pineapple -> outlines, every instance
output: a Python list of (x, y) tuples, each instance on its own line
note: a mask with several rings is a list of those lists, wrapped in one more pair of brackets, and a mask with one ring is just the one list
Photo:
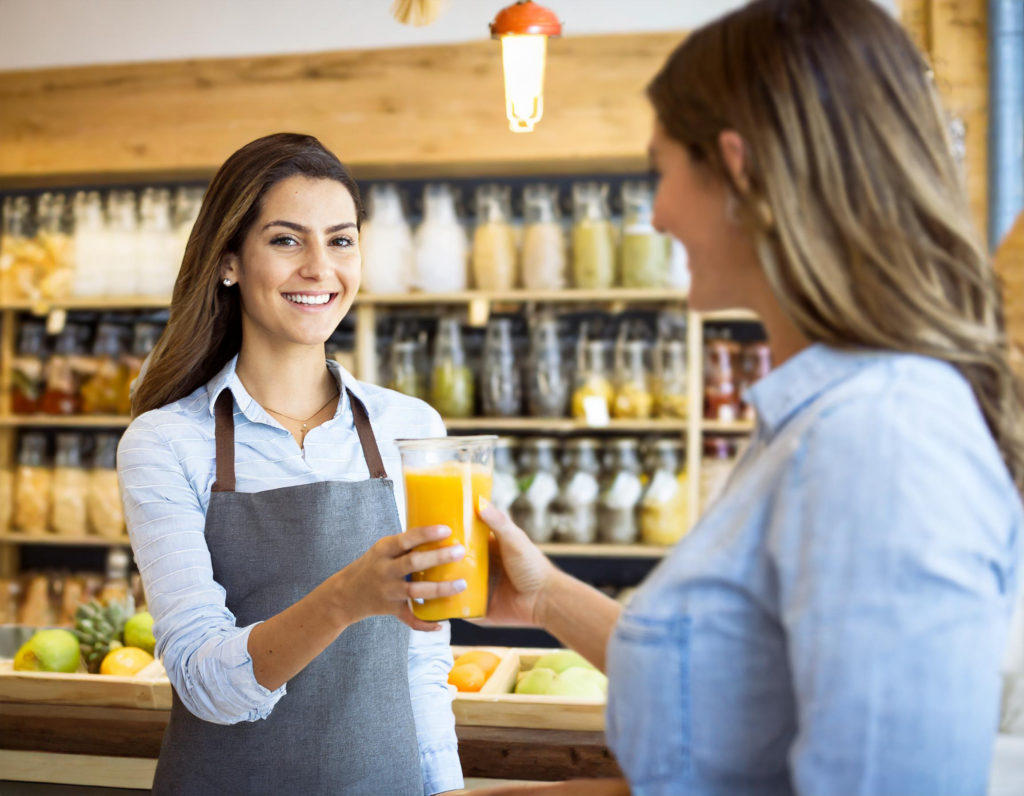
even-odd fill
[(124, 601), (112, 601), (106, 605), (94, 600), (79, 606), (75, 615), (75, 634), (79, 639), (81, 655), (90, 672), (97, 673), (104, 657), (113, 649), (123, 646), (123, 634), (125, 623), (134, 613), (134, 601), (130, 595)]

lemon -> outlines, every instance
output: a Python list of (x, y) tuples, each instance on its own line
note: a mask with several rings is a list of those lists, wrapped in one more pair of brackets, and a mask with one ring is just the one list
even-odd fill
[(19, 671), (35, 671), (72, 673), (78, 669), (80, 656), (78, 639), (71, 632), (61, 629), (50, 629), (36, 632), (18, 651), (14, 660), (13, 669)]
[(125, 646), (140, 648), (153, 655), (155, 647), (155, 640), (152, 630), (154, 620), (149, 612), (144, 611), (135, 614), (126, 622), (123, 634)]
[(142, 669), (154, 660), (153, 656), (143, 649), (129, 646), (125, 646), (112, 650), (103, 660), (100, 667), (100, 675), (132, 676)]

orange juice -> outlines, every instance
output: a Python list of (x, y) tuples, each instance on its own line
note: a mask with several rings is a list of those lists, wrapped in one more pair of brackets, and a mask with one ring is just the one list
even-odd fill
[(423, 467), (403, 467), (408, 528), (431, 525), (445, 525), (451, 528), (453, 534), (444, 541), (426, 544), (420, 549), (434, 549), (442, 546), (462, 544), (467, 552), (462, 560), (440, 565), (412, 575), (413, 581), (443, 581), (465, 579), (468, 588), (455, 596), (432, 599), (412, 606), (413, 613), (422, 620), (435, 621), (451, 618), (483, 617), (486, 613), (488, 594), (488, 544), (490, 528), (477, 517), (476, 508), (480, 497), (491, 498), (492, 467), (467, 462), (447, 461)]

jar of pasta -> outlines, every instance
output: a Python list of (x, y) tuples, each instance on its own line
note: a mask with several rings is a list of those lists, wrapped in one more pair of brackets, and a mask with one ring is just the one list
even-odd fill
[(96, 535), (110, 539), (122, 539), (126, 533), (123, 505), (120, 497), (116, 465), (116, 454), (119, 438), (114, 434), (100, 434), (96, 437), (87, 493), (87, 513), (89, 529)]
[(616, 280), (616, 260), (615, 233), (610, 217), (607, 201), (608, 184), (587, 182), (573, 184), (574, 222), (572, 232), (572, 258), (574, 286), (583, 289), (605, 289), (613, 286)]
[(45, 434), (33, 432), (24, 434), (21, 439), (15, 476), (15, 490), (13, 528), (18, 531), (29, 534), (44, 534), (48, 532), (52, 494), (52, 471), (47, 462), (47, 442)]
[(52, 484), (53, 492), (51, 530), (60, 535), (78, 537), (86, 536), (88, 530), (88, 524), (86, 503), (89, 486), (89, 478), (84, 466), (81, 434), (76, 433), (62, 433), (57, 436), (56, 456)]

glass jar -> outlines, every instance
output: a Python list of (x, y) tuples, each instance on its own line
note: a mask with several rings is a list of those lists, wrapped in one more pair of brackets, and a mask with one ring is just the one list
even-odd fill
[(44, 433), (25, 433), (21, 439), (15, 476), (15, 494), (13, 518), (13, 529), (28, 534), (47, 534), (50, 516), (52, 492), (52, 471), (47, 462), (46, 452), (47, 442)]
[(175, 241), (176, 260), (179, 264), (183, 261), (187, 245), (202, 205), (204, 194), (204, 187), (182, 186), (177, 189), (175, 193), (173, 211), (173, 226)]
[(712, 436), (704, 438), (704, 447), (701, 468), (700, 498), (702, 510), (706, 509), (718, 496), (723, 490), (735, 463), (736, 447), (732, 440), (727, 437)]
[(11, 408), (15, 414), (29, 414), (39, 411), (41, 399), (45, 385), (46, 337), (44, 324), (26, 322), (21, 325), (17, 352), (11, 363), (12, 367)]
[(51, 529), (59, 535), (81, 537), (88, 533), (87, 497), (89, 486), (89, 479), (84, 466), (81, 435), (77, 433), (62, 433), (57, 436), (56, 458), (52, 484), (53, 492)]
[(367, 292), (385, 294), (401, 294), (411, 291), (413, 278), (413, 250), (412, 233), (404, 213), (397, 185), (387, 183), (371, 185), (367, 201), (369, 216), (362, 226), (359, 237), (359, 245), (362, 257), (362, 279), (361, 288)]
[(118, 443), (118, 435), (105, 433), (96, 436), (91, 469), (88, 476), (87, 505), (88, 526), (92, 533), (107, 539), (120, 539), (125, 537), (126, 530), (123, 506), (120, 496), (116, 466), (116, 454)]
[(558, 494), (558, 475), (555, 440), (548, 438), (528, 438), (521, 442), (519, 460), (519, 493), (511, 507), (511, 518), (536, 544), (550, 541), (553, 535), (553, 522), (552, 505)]
[(107, 200), (108, 212), (108, 241), (109, 249), (107, 253), (105, 281), (109, 295), (132, 296), (140, 295), (146, 267), (139, 261), (137, 249), (138, 224), (135, 193), (128, 190), (117, 190), (110, 193)]
[(71, 244), (72, 240), (65, 221), (66, 195), (59, 193), (44, 193), (38, 198), (36, 241), (42, 256), (37, 268), (36, 279), (31, 297), (46, 300), (65, 298), (70, 294), (73, 270), (73, 264)]
[(519, 493), (515, 461), (515, 440), (508, 437), (500, 437), (495, 441), (494, 460), (494, 467), (491, 502), (502, 511), (508, 513)]
[(147, 294), (157, 296), (171, 296), (181, 262), (178, 250), (178, 239), (172, 227), (171, 195), (169, 190), (160, 188), (146, 188), (141, 194), (139, 202), (139, 222), (136, 240), (136, 249), (139, 266), (145, 276), (138, 280), (140, 290)]
[[(14, 471), (5, 465), (0, 467), (0, 533), (6, 533), (10, 528), (12, 523), (14, 499)], [(0, 597), (2, 597), (2, 588), (0, 588)]]
[(662, 418), (685, 419), (688, 415), (688, 377), (686, 357), (686, 344), (682, 340), (660, 339), (655, 348), (654, 409), (656, 416)]
[(476, 193), (476, 225), (473, 238), (472, 259), (474, 286), (477, 290), (496, 291), (509, 291), (517, 284), (515, 232), (511, 224), (510, 197), (509, 187), (495, 184), (486, 184), (478, 187)]
[(465, 418), (473, 415), (475, 404), (474, 375), (468, 364), (463, 344), (460, 323), (456, 318), (441, 318), (434, 343), (433, 368), (431, 384), (430, 403), (444, 418)]
[(131, 408), (131, 392), (133, 384), (140, 374), (143, 364), (155, 346), (162, 333), (162, 325), (150, 323), (136, 323), (133, 327), (133, 338), (130, 351), (123, 356), (123, 362), (125, 367), (124, 388), (118, 404), (118, 411), (122, 414), (129, 415)]
[(660, 439), (653, 444), (652, 454), (654, 465), (651, 478), (641, 499), (640, 518), (641, 539), (645, 544), (669, 546), (678, 542), (687, 531), (689, 522), (686, 478), (681, 466), (682, 443), (678, 440)]
[(588, 340), (581, 336), (577, 351), (577, 365), (572, 403), (572, 416), (592, 422), (606, 420), (610, 415), (614, 392), (608, 364), (612, 345), (608, 341), (598, 340)]
[(6, 196), (3, 201), (3, 225), (0, 240), (0, 298), (7, 300), (16, 300), (32, 297), (36, 276), (36, 266), (42, 256), (33, 237), (33, 222), (30, 199), (26, 196)]
[(530, 414), (535, 417), (546, 417), (551, 418), (564, 417), (567, 411), (571, 389), (571, 380), (564, 361), (558, 331), (558, 322), (553, 318), (543, 318), (532, 325), (530, 339), (530, 351), (527, 363), (527, 377)]
[(615, 393), (612, 408), (613, 416), (620, 419), (646, 419), (651, 417), (654, 401), (652, 391), (648, 359), (650, 349), (646, 341), (621, 339), (616, 346)]
[(746, 401), (747, 390), (770, 372), (772, 366), (770, 346), (765, 342), (757, 342), (744, 346), (741, 359), (739, 379), (740, 417), (744, 420), (754, 422), (756, 414), (754, 407)]
[(75, 222), (73, 243), (74, 257), (74, 273), (72, 281), (72, 295), (79, 297), (95, 297), (105, 295), (108, 287), (106, 281), (106, 258), (109, 247), (109, 241), (103, 207), (100, 195), (97, 191), (86, 192), (80, 191), (74, 196), (73, 209)]
[(653, 211), (653, 196), (651, 186), (646, 182), (626, 181), (622, 186), (623, 222), (622, 251), (622, 286), (632, 288), (660, 288), (668, 286), (669, 241), (655, 230), (652, 223)]
[(609, 443), (606, 449), (604, 474), (602, 478), (598, 507), (598, 537), (603, 542), (615, 544), (631, 544), (637, 541), (639, 533), (637, 513), (643, 489), (638, 442), (633, 438), (618, 438)]
[(512, 336), (512, 321), (506, 318), (493, 318), (488, 322), (485, 339), (481, 384), (481, 402), (484, 415), (491, 417), (514, 417), (521, 415), (522, 397), (519, 366), (516, 359)]
[(425, 378), (421, 365), (423, 357), (423, 344), (418, 340), (397, 340), (391, 345), (390, 358), (390, 377), (389, 388), (424, 401), (428, 397)]
[(574, 223), (572, 233), (572, 255), (574, 287), (585, 289), (605, 289), (615, 285), (616, 269), (615, 232), (610, 217), (607, 201), (608, 184), (587, 182), (573, 184)]
[(414, 287), (428, 293), (462, 292), (467, 289), (468, 276), (467, 261), (468, 249), (466, 232), (457, 216), (454, 191), (447, 184), (430, 184), (425, 186), (423, 196), (424, 214), (423, 219), (414, 236)]
[(81, 411), (88, 414), (116, 414), (123, 406), (124, 397), (128, 391), (128, 372), (123, 359), (123, 346), (124, 332), (121, 326), (108, 323), (101, 323), (97, 330), (93, 351), (92, 373), (82, 384), (80, 391), (81, 399)]
[(522, 279), (524, 287), (531, 290), (558, 290), (566, 288), (566, 242), (558, 207), (558, 190), (556, 186), (541, 184), (526, 185), (523, 192), (524, 210), (524, 227), (522, 251)]
[(736, 379), (735, 362), (738, 355), (738, 347), (734, 342), (726, 340), (711, 340), (705, 346), (705, 377), (704, 416), (708, 419), (723, 422), (735, 422), (739, 415), (739, 398)]
[(676, 239), (669, 236), (669, 255), (667, 271), (667, 285), (670, 289), (683, 290), (689, 290), (691, 279), (688, 264), (688, 255), (684, 245)]
[(45, 369), (45, 377), (46, 385), (40, 403), (41, 412), (53, 415), (72, 415), (80, 412), (81, 402), (78, 390), (79, 383), (76, 366), (84, 353), (81, 344), (81, 329), (73, 324), (67, 324), (58, 336), (54, 351), (47, 362)]
[(565, 443), (565, 467), (557, 498), (553, 504), (554, 522), (554, 535), (559, 541), (579, 544), (595, 542), (597, 534), (597, 510), (600, 472), (599, 449), (597, 441), (589, 438), (574, 438)]

